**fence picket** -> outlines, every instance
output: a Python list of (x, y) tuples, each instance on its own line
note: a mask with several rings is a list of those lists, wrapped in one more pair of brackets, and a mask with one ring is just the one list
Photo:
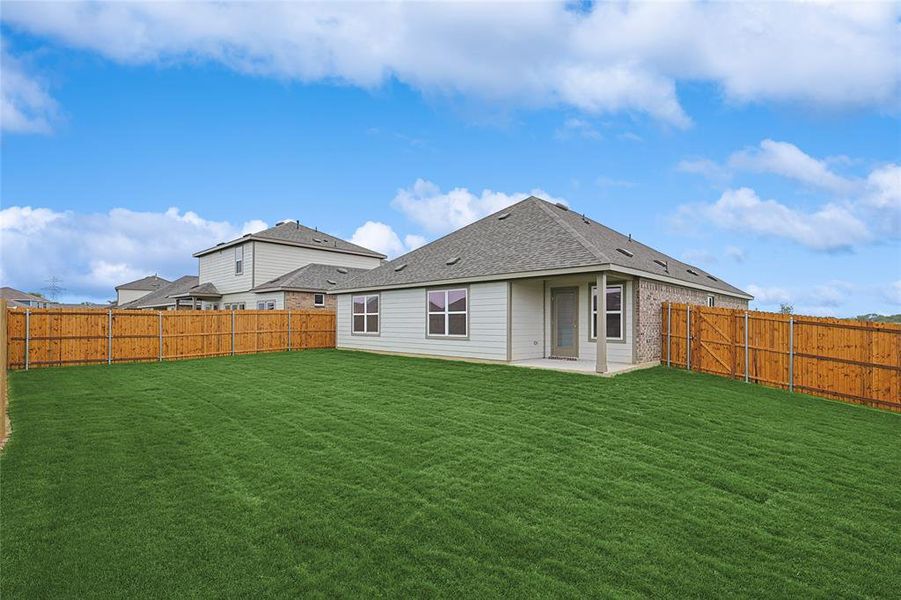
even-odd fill
[(8, 317), (7, 342), (7, 362), (10, 369), (106, 363), (141, 362), (277, 351), (335, 347), (335, 313), (326, 311), (294, 312), (289, 319), (287, 311), (244, 311), (227, 313), (223, 311), (138, 311), (95, 309), (9, 309), (3, 312)]
[[(782, 314), (667, 303), (662, 309), (662, 320), (668, 328), (661, 338), (661, 355), (667, 352), (667, 365), (736, 378), (737, 348), (743, 345), (744, 381), (765, 384), (793, 391), (799, 391), (901, 412), (901, 325), (812, 317), (796, 317)], [(672, 339), (686, 341), (686, 361), (669, 361)], [(724, 353), (726, 345), (731, 348), (731, 369), (717, 352)], [(674, 321), (669, 317), (680, 310), (686, 310), (686, 319)], [(717, 327), (717, 319), (730, 318), (732, 327)], [(683, 337), (679, 332), (683, 325), (687, 329)], [(693, 339), (696, 345), (694, 353), (691, 347)]]

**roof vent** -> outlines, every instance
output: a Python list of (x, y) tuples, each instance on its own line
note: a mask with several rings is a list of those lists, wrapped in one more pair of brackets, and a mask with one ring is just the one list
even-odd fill
[(583, 222), (583, 223), (588, 224), (592, 223), (591, 222), (583, 213), (581, 217)]
[(338, 267), (336, 271), (342, 274), (346, 274), (348, 273), (348, 269), (343, 267)]
[(394, 270), (397, 272), (399, 272), (406, 268), (407, 264), (405, 263), (397, 266), (396, 266)]
[(708, 278), (713, 281), (719, 281), (716, 278), (708, 274), (707, 277)]
[(654, 259), (654, 262), (665, 269), (668, 273), (668, 266), (667, 262), (664, 261), (659, 259)]
[(688, 273), (693, 275), (697, 276), (700, 274), (694, 270), (689, 268), (690, 269), (686, 269)]
[(460, 258), (459, 256), (448, 259), (446, 262), (447, 265), (453, 265), (459, 262)]
[(217, 246), (221, 246), (225, 244), (225, 242), (220, 242), (215, 245)]
[(507, 219), (510, 215), (509, 211), (508, 213), (504, 213), (498, 216), (498, 220), (503, 220)]
[(329, 279), (327, 281), (328, 284), (332, 285), (336, 285), (336, 281)]
[(555, 205), (558, 208), (562, 210), (567, 211), (569, 210), (569, 207), (561, 202), (556, 202)]
[(621, 248), (617, 248), (617, 251), (624, 255), (628, 257), (633, 257), (634, 253), (628, 250)]

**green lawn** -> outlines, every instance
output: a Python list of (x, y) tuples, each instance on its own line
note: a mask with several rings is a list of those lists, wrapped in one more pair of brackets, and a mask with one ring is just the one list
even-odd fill
[(3, 598), (86, 597), (520, 596), (889, 597), (901, 590), (901, 416), (722, 379), (660, 368), (607, 379), (517, 368), (331, 351), (308, 351), (156, 364), (63, 368), (13, 373), (11, 379), (13, 436), (0, 459), (0, 545)]

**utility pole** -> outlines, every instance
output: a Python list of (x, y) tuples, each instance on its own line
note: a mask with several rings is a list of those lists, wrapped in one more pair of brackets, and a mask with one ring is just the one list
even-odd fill
[(46, 291), (48, 297), (51, 301), (56, 302), (61, 294), (67, 290), (61, 286), (62, 280), (54, 275), (46, 280), (47, 284), (42, 290)]

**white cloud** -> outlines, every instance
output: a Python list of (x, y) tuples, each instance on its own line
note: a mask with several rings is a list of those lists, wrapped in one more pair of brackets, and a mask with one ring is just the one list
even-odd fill
[(625, 112), (644, 114), (672, 126), (685, 127), (690, 121), (677, 97), (677, 82), (708, 82), (718, 86), (728, 101), (740, 103), (771, 101), (826, 108), (878, 107), (893, 110), (898, 107), (901, 40), (897, 30), (898, 3), (599, 3), (584, 11), (573, 11), (567, 2), (510, 4), (502, 3), (277, 3), (267, 4), (216, 2), (164, 3), (20, 3), (4, 4), (4, 24), (95, 52), (120, 63), (168, 65), (202, 60), (220, 63), (239, 72), (305, 82), (330, 81), (373, 89), (393, 77), (427, 94), (459, 95), (526, 107), (565, 105), (590, 113)]
[(163, 212), (141, 212), (118, 208), (102, 214), (59, 212), (44, 208), (14, 206), (0, 210), (0, 247), (2, 254), (0, 277), (4, 283), (22, 289), (40, 289), (49, 276), (60, 277), (71, 299), (100, 301), (114, 297), (114, 285), (153, 273), (170, 278), (197, 273), (197, 264), (190, 254), (219, 242), (234, 238), (249, 230), (258, 230), (266, 226), (262, 221), (252, 221), (242, 225), (207, 220), (190, 211), (182, 213), (175, 207)]
[(723, 181), (732, 177), (736, 169), (772, 173), (826, 191), (836, 199), (813, 210), (798, 210), (774, 200), (761, 200), (753, 190), (746, 187), (726, 190), (717, 202), (709, 204), (682, 205), (672, 222), (682, 229), (699, 218), (725, 229), (785, 238), (817, 250), (849, 249), (863, 243), (901, 238), (901, 165), (886, 164), (872, 170), (866, 178), (843, 177), (830, 169), (829, 164), (853, 162), (847, 158), (817, 159), (805, 153), (793, 144), (765, 139), (756, 147), (733, 153), (724, 167), (709, 159), (683, 160), (676, 166), (679, 171), (701, 174), (709, 179)]
[(882, 294), (885, 300), (892, 304), (901, 306), (901, 279), (885, 286), (882, 291)]
[(730, 179), (732, 175), (730, 170), (709, 159), (696, 159), (682, 160), (676, 165), (676, 170), (680, 172), (700, 175), (705, 178), (715, 182), (720, 181), (726, 181)]
[(756, 284), (751, 284), (745, 287), (747, 292), (753, 296), (755, 302), (764, 305), (777, 305), (781, 303), (788, 303), (792, 301), (792, 294), (786, 289), (779, 287), (770, 287), (760, 286)]
[(368, 221), (361, 226), (357, 228), (350, 240), (353, 243), (383, 253), (391, 259), (426, 244), (426, 239), (418, 235), (408, 235), (402, 240), (392, 227), (384, 223), (375, 221)]
[(560, 140), (567, 140), (575, 138), (579, 138), (593, 140), (601, 140), (602, 136), (592, 123), (584, 119), (571, 117), (566, 119), (561, 127), (556, 130), (555, 137)]
[(0, 39), (0, 71), (2, 71), (2, 85), (0, 85), (0, 129), (5, 132), (16, 133), (47, 133), (51, 131), (51, 124), (56, 118), (58, 110), (56, 102), (48, 93), (45, 85), (29, 73), (23, 62), (9, 54), (6, 42)]
[(747, 188), (726, 190), (717, 202), (710, 204), (701, 204), (682, 206), (676, 219), (683, 222), (701, 219), (727, 230), (788, 239), (815, 250), (837, 250), (848, 249), (871, 240), (872, 235), (866, 224), (861, 221), (847, 208), (833, 204), (827, 204), (812, 212), (806, 212), (791, 208), (777, 201), (760, 199), (754, 190)]
[(834, 173), (824, 160), (818, 160), (803, 152), (796, 146), (790, 143), (765, 139), (760, 143), (759, 148), (750, 148), (733, 154), (729, 160), (729, 165), (734, 168), (757, 172), (772, 173), (816, 187), (828, 190), (836, 194), (849, 194), (858, 188), (858, 183)]
[(399, 190), (392, 202), (392, 206), (400, 211), (430, 234), (443, 234), (457, 229), (532, 195), (540, 197), (551, 202), (564, 202), (536, 188), (528, 193), (519, 192), (510, 194), (485, 189), (478, 196), (465, 188), (455, 188), (444, 194), (434, 183), (419, 178), (410, 188)]
[(725, 247), (724, 252), (725, 256), (739, 263), (744, 262), (746, 255), (745, 251), (743, 249), (736, 246), (730, 246)]

